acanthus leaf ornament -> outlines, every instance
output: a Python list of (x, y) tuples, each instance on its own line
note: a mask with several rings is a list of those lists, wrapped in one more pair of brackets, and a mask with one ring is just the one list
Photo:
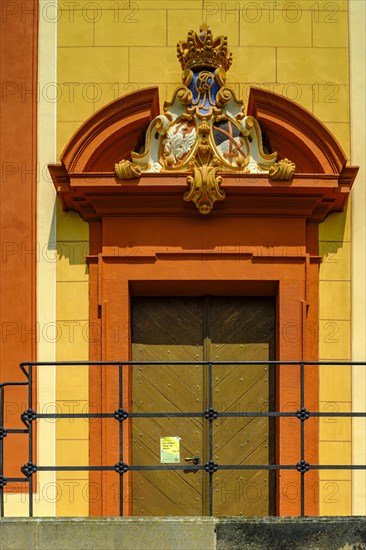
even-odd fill
[(296, 167), (287, 158), (277, 162), (277, 153), (269, 151), (263, 146), (261, 126), (254, 117), (245, 115), (243, 102), (237, 99), (235, 93), (226, 83), (226, 73), (232, 62), (232, 55), (228, 48), (227, 38), (223, 36), (214, 37), (207, 25), (202, 25), (199, 32), (190, 31), (186, 40), (178, 43), (177, 48), (178, 57), (182, 68), (182, 84), (175, 90), (171, 101), (164, 104), (164, 114), (156, 117), (150, 124), (146, 133), (145, 148), (142, 153), (131, 152), (131, 160), (123, 160), (115, 166), (115, 173), (119, 179), (132, 179), (144, 174), (162, 172), (189, 171), (193, 174), (187, 177), (189, 189), (184, 195), (184, 201), (194, 201), (200, 213), (205, 214), (211, 211), (215, 202), (224, 200), (226, 194), (220, 187), (222, 179), (217, 173), (221, 171), (244, 174), (267, 174), (270, 179), (291, 179)]
[(224, 191), (220, 188), (222, 181), (222, 177), (217, 175), (221, 163), (218, 157), (214, 155), (210, 146), (209, 135), (210, 137), (210, 127), (206, 119), (204, 118), (198, 129), (199, 140), (196, 154), (194, 159), (190, 163), (190, 167), (193, 171), (193, 175), (187, 177), (187, 183), (190, 187), (183, 197), (186, 202), (193, 201), (201, 214), (208, 214), (212, 210), (214, 202), (224, 200), (226, 195)]
[(132, 162), (128, 160), (122, 160), (117, 164), (115, 164), (115, 173), (119, 179), (133, 179), (139, 177), (141, 174), (141, 166)]
[(197, 165), (196, 160), (192, 160), (191, 167), (193, 170), (193, 175), (187, 177), (187, 182), (190, 188), (184, 195), (184, 201), (188, 202), (193, 201), (201, 214), (208, 214), (212, 210), (214, 202), (224, 200), (226, 195), (224, 191), (220, 187), (222, 180), (222, 176), (217, 176), (218, 166), (216, 166), (214, 162), (200, 166)]
[(272, 165), (269, 171), (269, 178), (272, 180), (289, 180), (294, 176), (296, 166), (293, 162), (286, 158), (280, 160)]

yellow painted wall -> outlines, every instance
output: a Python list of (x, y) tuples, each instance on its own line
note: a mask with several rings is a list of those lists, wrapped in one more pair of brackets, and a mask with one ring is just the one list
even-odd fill
[[(89, 236), (87, 224), (74, 212), (65, 213), (58, 202), (57, 209), (57, 232), (56, 313), (58, 332), (57, 350), (56, 357), (57, 361), (87, 361), (89, 357), (88, 269), (85, 260), (88, 253)], [(89, 464), (89, 425), (87, 419), (58, 419), (56, 427), (56, 458), (58, 466), (84, 466)], [(58, 413), (77, 413), (88, 412), (89, 388), (88, 367), (76, 366), (58, 366), (56, 376), (56, 407)], [(89, 478), (87, 471), (57, 472), (57, 483), (59, 494), (56, 511), (58, 516), (69, 516), (88, 515), (89, 504), (88, 500), (89, 490), (88, 482)]]
[[(365, 181), (366, 174), (365, 165), (366, 135), (366, 107), (365, 103), (366, 91), (366, 42), (364, 28), (364, 24), (366, 17), (366, 4), (357, 0), (350, 0), (350, 45), (351, 113), (351, 162), (361, 167), (353, 189), (353, 203), (351, 232), (352, 246), (352, 264), (351, 268), (352, 278), (352, 357), (353, 361), (364, 361), (366, 356), (366, 255), (366, 217), (365, 206), (366, 202)], [(365, 462), (366, 452), (366, 418), (357, 418), (352, 421), (352, 456), (354, 463), (361, 464)], [(352, 401), (353, 411), (366, 411), (366, 367), (354, 366), (352, 374)], [(359, 470), (354, 472), (352, 478), (352, 514), (357, 515), (366, 515), (366, 471)]]
[[(351, 295), (350, 266), (350, 214), (332, 214), (320, 227), (320, 253), (323, 257), (320, 273), (319, 356), (322, 361), (351, 361), (351, 309), (350, 305)], [(324, 412), (348, 412), (352, 411), (351, 366), (321, 366), (320, 371), (320, 385), (319, 392), (320, 410)], [(319, 423), (320, 431), (320, 464), (351, 464), (351, 418), (322, 418)], [(351, 503), (351, 471), (343, 470), (338, 471), (326, 470), (320, 472), (320, 514), (325, 515), (348, 515), (352, 514)]]
[[(60, 0), (58, 31), (58, 66), (57, 143), (59, 154), (77, 128), (97, 109), (120, 96), (150, 85), (159, 85), (161, 103), (169, 98), (176, 85), (180, 83), (180, 67), (176, 58), (176, 44), (192, 28), (197, 29), (202, 21), (208, 22), (215, 34), (227, 34), (234, 59), (227, 81), (243, 99), (247, 99), (249, 83), (283, 94), (313, 112), (335, 135), (349, 156), (350, 152), (348, 33), (348, 0), (322, 1), (298, 0), (294, 4), (280, 0), (275, 3), (258, 0), (254, 2), (210, 2), (198, 0), (145, 0), (107, 3), (103, 0), (91, 3), (83, 0), (73, 3)], [(320, 251), (324, 258), (320, 273), (320, 324), (319, 333), (320, 359), (350, 360), (350, 212), (331, 216), (320, 228)], [(73, 263), (65, 253), (57, 264), (57, 318), (61, 322), (83, 323), (87, 322), (87, 276), (81, 256)], [(321, 473), (320, 490), (320, 514), (351, 514), (351, 476), (347, 472), (330, 472)], [(320, 398), (322, 410), (349, 410), (351, 406), (351, 376), (349, 368), (338, 369), (323, 368), (320, 374)], [(349, 420), (320, 421), (320, 456), (324, 463), (333, 460), (335, 455), (340, 462), (350, 460), (351, 429)], [(71, 451), (77, 449), (87, 459), (87, 432), (83, 423), (77, 423), (70, 432), (57, 427), (57, 455), (59, 460), (71, 459)], [(84, 244), (88, 239), (86, 224), (76, 218), (74, 214), (66, 214), (58, 210), (57, 240), (63, 246), (76, 241)], [(80, 390), (80, 406), (87, 401), (87, 373), (68, 370), (63, 376), (58, 372), (57, 398), (60, 403), (77, 397), (65, 386), (68, 379)], [(87, 345), (78, 331), (76, 344), (63, 338), (57, 345), (57, 359), (88, 359)], [(88, 513), (84, 500), (71, 504), (64, 500), (57, 507), (58, 514)], [(76, 479), (87, 484), (87, 475)]]

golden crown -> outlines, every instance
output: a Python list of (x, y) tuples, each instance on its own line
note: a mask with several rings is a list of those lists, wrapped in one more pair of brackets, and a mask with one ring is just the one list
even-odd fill
[(228, 48), (227, 37), (221, 35), (214, 39), (212, 32), (206, 24), (201, 25), (199, 34), (192, 30), (188, 32), (187, 41), (180, 41), (177, 45), (177, 56), (183, 70), (188, 68), (191, 69), (195, 67), (208, 67), (217, 68), (221, 67), (226, 71), (230, 68), (232, 61), (232, 54)]

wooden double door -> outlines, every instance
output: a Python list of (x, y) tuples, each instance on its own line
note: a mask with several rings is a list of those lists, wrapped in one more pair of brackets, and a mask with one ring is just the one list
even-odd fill
[[(132, 361), (193, 361), (194, 365), (134, 365), (132, 369), (132, 412), (155, 413), (194, 413), (206, 411), (209, 406), (208, 366), (202, 366), (202, 361), (266, 361), (275, 358), (275, 303), (272, 297), (139, 297), (132, 300)], [(207, 515), (209, 511), (209, 475), (205, 470), (145, 470), (132, 472), (132, 515), (179, 515), (188, 516)], [(132, 422), (132, 464), (136, 466), (162, 466), (161, 444), (168, 437), (179, 438), (180, 451), (177, 465), (193, 465), (185, 459), (199, 457), (201, 466), (209, 460), (209, 421), (201, 417), (134, 418)], [(212, 423), (213, 460), (220, 465), (260, 465), (274, 463), (275, 432), (273, 419), (266, 417), (218, 417)], [(266, 362), (257, 366), (239, 365), (212, 365), (212, 404), (214, 409), (221, 412), (275, 411), (275, 387), (274, 372)], [(275, 472), (266, 470), (220, 469), (213, 476), (213, 513), (218, 516), (245, 515), (254, 516), (275, 514)]]

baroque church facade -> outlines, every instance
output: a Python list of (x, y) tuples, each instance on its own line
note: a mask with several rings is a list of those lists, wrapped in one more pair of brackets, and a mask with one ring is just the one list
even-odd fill
[(30, 484), (34, 515), (61, 516), (218, 516), (365, 515), (366, 480), (364, 466), (366, 453), (365, 418), (336, 415), (366, 411), (365, 289), (364, 88), (361, 17), (365, 8), (355, 0), (311, 4), (305, 0), (264, 6), (262, 2), (240, 3), (145, 1), (109, 5), (99, 2), (4, 2), (2, 36), (9, 52), (2, 57), (2, 274), (1, 303), (2, 351), (0, 382), (26, 382), (29, 386), (7, 386), (2, 391), (3, 451), (2, 489), (5, 516), (28, 515)]

